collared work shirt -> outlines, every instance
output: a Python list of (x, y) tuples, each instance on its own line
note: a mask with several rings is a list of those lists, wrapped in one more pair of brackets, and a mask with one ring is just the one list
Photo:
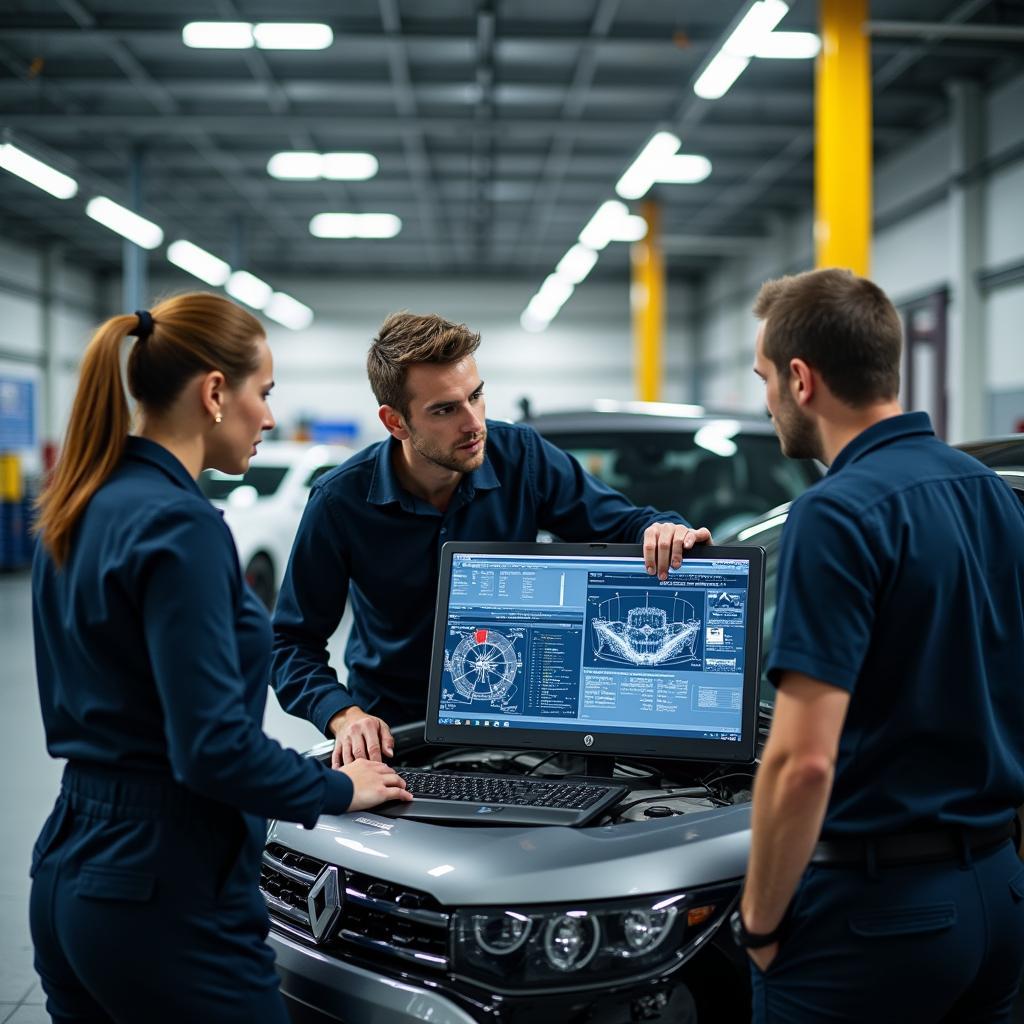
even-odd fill
[(312, 827), (320, 813), (343, 813), (352, 799), (350, 779), (281, 747), (261, 732), (269, 671), (271, 635), (267, 614), (243, 580), (233, 540), (220, 514), (203, 496), (184, 466), (165, 448), (146, 439), (130, 437), (121, 463), (91, 499), (75, 529), (69, 559), (59, 570), (43, 546), (38, 544), (33, 569), (33, 616), (38, 684), (48, 749), (52, 756), (137, 773), (169, 774), (194, 791), (257, 816), (299, 821)]
[[(395, 725), (424, 717), (441, 546), (448, 541), (533, 541), (541, 528), (566, 540), (641, 543), (645, 529), (655, 521), (685, 523), (678, 514), (634, 507), (626, 498), (584, 471), (576, 460), (540, 437), (532, 427), (489, 421), (486, 457), (480, 468), (463, 476), (445, 512), (403, 489), (392, 466), (398, 444), (393, 438), (373, 445), (319, 479), (312, 488), (285, 573), (274, 618), (274, 686), (285, 710), (307, 718), (325, 733), (331, 717), (353, 703)], [(327, 642), (339, 624), (347, 599), (352, 600), (353, 628), (345, 653), (349, 688), (341, 687), (327, 657)]]
[(768, 676), (776, 683), (785, 671), (799, 672), (852, 693), (840, 743), (834, 785), (823, 828), (823, 835), (885, 834), (949, 824), (983, 828), (1006, 822), (1024, 801), (1024, 507), (1002, 480), (987, 467), (936, 439), (926, 413), (912, 413), (882, 420), (851, 441), (837, 457), (826, 477), (794, 502), (780, 544), (777, 614)]

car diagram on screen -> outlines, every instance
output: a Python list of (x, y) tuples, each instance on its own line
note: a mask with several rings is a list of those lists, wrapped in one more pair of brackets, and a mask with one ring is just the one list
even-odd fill
[(444, 665), (456, 693), (444, 693), (444, 698), (462, 702), (486, 702), (500, 710), (514, 710), (514, 699), (517, 693), (515, 678), (522, 668), (522, 660), (515, 648), (515, 642), (521, 638), (522, 630), (515, 630), (505, 633), (489, 628), (478, 628), (463, 635), (453, 650), (445, 652)]
[(599, 603), (596, 614), (592, 620), (594, 657), (600, 661), (639, 666), (673, 666), (686, 663), (698, 663), (697, 642), (703, 620), (696, 618), (694, 607), (690, 602), (677, 596), (658, 592), (653, 600), (648, 591), (643, 598), (643, 604), (635, 603), (640, 599), (633, 594), (625, 598), (619, 595)]

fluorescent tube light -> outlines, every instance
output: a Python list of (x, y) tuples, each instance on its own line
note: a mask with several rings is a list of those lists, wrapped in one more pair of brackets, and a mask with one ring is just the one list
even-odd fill
[(152, 250), (161, 245), (164, 235), (163, 231), (158, 225), (105, 197), (99, 196), (90, 200), (86, 207), (87, 216), (143, 248)]
[(316, 152), (278, 152), (268, 161), (267, 170), (272, 177), (285, 180), (312, 180), (320, 178), (331, 180), (367, 180), (375, 176), (380, 166), (376, 158), (370, 153), (352, 152), (316, 153)]
[(582, 283), (598, 260), (598, 253), (581, 244), (576, 244), (565, 254), (556, 267), (556, 274), (561, 278), (575, 285)]
[(694, 91), (699, 97), (710, 100), (719, 98), (724, 95), (744, 70), (788, 10), (788, 4), (780, 0), (756, 0), (693, 85)]
[(210, 285), (219, 287), (225, 284), (231, 275), (231, 268), (228, 263), (186, 240), (178, 240), (168, 245), (167, 258), (171, 263)]
[(320, 50), (331, 46), (333, 42), (333, 32), (330, 26), (322, 23), (258, 23), (253, 26), (253, 36), (258, 47), (265, 49)]
[(356, 181), (367, 180), (374, 177), (378, 173), (379, 163), (376, 157), (370, 153), (358, 152), (332, 152), (323, 154), (322, 178), (333, 180), (351, 180)]
[(750, 57), (755, 56), (759, 47), (767, 36), (772, 32), (788, 11), (788, 4), (780, 0), (756, 0), (723, 45), (722, 51), (738, 56)]
[(314, 314), (312, 309), (285, 293), (275, 292), (263, 311), (266, 316), (284, 326), (294, 330), (303, 330), (313, 322)]
[(76, 195), (79, 186), (74, 179), (32, 156), (11, 143), (0, 144), (0, 167), (59, 199), (69, 199)]
[(361, 214), (336, 212), (316, 214), (310, 221), (309, 229), (314, 236), (324, 238), (392, 238), (400, 232), (402, 225), (401, 219), (395, 215), (384, 213), (365, 213)]
[(248, 272), (240, 270), (232, 273), (226, 284), (226, 291), (233, 297), (257, 310), (262, 310), (269, 302), (273, 294), (273, 290), (270, 285)]
[(649, 227), (643, 216), (628, 214), (614, 223), (611, 227), (610, 241), (635, 242), (645, 238)]
[(710, 160), (704, 156), (693, 154), (677, 154), (666, 161), (658, 171), (657, 182), (695, 184), (704, 180), (710, 175), (712, 167)]
[(820, 37), (814, 33), (806, 32), (771, 32), (758, 44), (754, 56), (769, 59), (811, 59), (817, 56), (821, 47)]
[(535, 298), (540, 300), (538, 306), (553, 308), (556, 312), (567, 301), (574, 291), (574, 285), (552, 272), (544, 281)]
[(253, 24), (246, 22), (231, 22), (213, 21), (211, 22), (192, 22), (185, 25), (182, 31), (182, 39), (185, 45), (194, 48), (244, 49), (254, 47)]
[(297, 152), (293, 151), (274, 154), (267, 163), (267, 171), (270, 176), (283, 180), (314, 180), (321, 177), (323, 168), (323, 155), (315, 152)]
[(520, 316), (520, 324), (523, 329), (531, 333), (538, 333), (546, 329), (550, 322), (550, 319), (539, 315), (528, 308)]
[(717, 54), (702, 73), (693, 86), (695, 94), (701, 98), (709, 100), (718, 99), (726, 93), (750, 63), (750, 58), (733, 55), (722, 50)]
[(385, 213), (365, 213), (356, 215), (358, 219), (357, 226), (358, 232), (356, 237), (367, 238), (390, 238), (395, 236), (400, 232), (402, 225), (401, 219), (396, 215)]
[(609, 200), (601, 205), (581, 232), (578, 238), (579, 242), (590, 249), (597, 251), (604, 249), (612, 237), (613, 224), (628, 216), (628, 208), (621, 202), (614, 200)]
[(654, 135), (615, 185), (617, 194), (625, 199), (636, 200), (645, 195), (659, 177), (658, 172), (665, 161), (673, 156), (679, 149), (680, 139), (671, 132), (661, 131)]

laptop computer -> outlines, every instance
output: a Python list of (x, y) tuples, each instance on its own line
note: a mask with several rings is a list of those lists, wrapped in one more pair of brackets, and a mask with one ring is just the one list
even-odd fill
[(588, 756), (588, 778), (568, 780), (479, 773), (403, 771), (416, 800), (381, 810), (402, 817), (501, 824), (586, 824), (620, 801), (627, 789), (611, 778), (615, 757), (650, 757), (751, 764), (755, 755), (764, 580), (764, 551), (756, 547), (698, 547), (663, 582), (647, 573), (640, 545), (452, 542), (442, 551), (425, 727), (426, 741), (441, 745), (574, 752)]

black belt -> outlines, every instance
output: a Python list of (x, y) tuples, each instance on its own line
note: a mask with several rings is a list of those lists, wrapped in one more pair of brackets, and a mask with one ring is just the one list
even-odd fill
[(967, 852), (976, 853), (999, 844), (1015, 835), (1014, 820), (1005, 824), (987, 829), (971, 829), (950, 827), (918, 832), (872, 837), (826, 839), (818, 842), (811, 858), (811, 864), (837, 867), (872, 866), (891, 866), (905, 864), (937, 862), (962, 858)]

